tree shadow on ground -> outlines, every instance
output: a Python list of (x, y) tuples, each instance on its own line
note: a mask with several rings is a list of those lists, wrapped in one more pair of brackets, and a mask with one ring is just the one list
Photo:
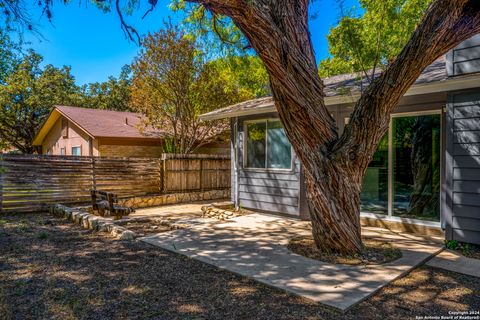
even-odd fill
[(433, 312), (445, 314), (450, 310), (479, 310), (480, 279), (462, 276), (429, 268), (421, 269), (402, 279), (396, 281), (365, 302), (344, 315), (313, 302), (261, 284), (257, 282), (186, 257), (159, 249), (140, 242), (124, 243), (107, 237), (103, 234), (83, 230), (62, 220), (42, 215), (2, 216), (8, 222), (0, 226), (0, 319), (46, 319), (50, 318), (71, 319), (335, 319), (386, 319), (399, 312), (412, 317), (422, 312), (426, 314)]

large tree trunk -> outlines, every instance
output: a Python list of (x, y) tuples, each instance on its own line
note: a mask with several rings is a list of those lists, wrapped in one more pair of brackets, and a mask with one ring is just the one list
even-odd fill
[[(361, 249), (361, 241), (360, 218), (359, 212), (360, 204), (360, 192), (359, 185), (342, 169), (330, 161), (320, 166), (316, 165), (317, 171), (313, 176), (310, 171), (306, 171), (306, 178), (310, 213), (312, 221), (312, 233), (316, 244), (319, 249), (325, 252), (335, 252), (350, 253), (355, 252)], [(314, 177), (320, 177), (325, 176), (319, 180)]]
[(361, 250), (361, 240), (359, 216), (360, 192), (364, 174), (380, 140), (387, 130), (391, 113), (401, 98), (425, 68), (446, 51), (480, 31), (480, 0), (435, 0), (420, 25), (403, 51), (391, 65), (362, 95), (357, 103), (343, 134), (339, 137), (337, 127), (324, 102), (323, 84), (318, 74), (308, 27), (308, 10), (309, 0), (257, 0), (253, 1), (231, 0), (189, 0), (202, 4), (213, 12), (231, 17), (236, 25), (241, 30), (264, 63), (270, 76), (271, 88), (278, 112), (286, 131), (287, 135), (304, 167), (315, 243), (322, 250), (343, 253), (353, 253)]

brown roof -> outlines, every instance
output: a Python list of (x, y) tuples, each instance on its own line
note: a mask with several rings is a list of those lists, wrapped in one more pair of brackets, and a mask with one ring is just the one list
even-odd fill
[[(329, 104), (339, 104), (338, 98), (361, 92), (368, 84), (367, 79), (359, 77), (357, 73), (353, 74), (345, 74), (328, 77), (323, 79), (325, 87), (326, 103)], [(205, 120), (211, 120), (256, 113), (264, 113), (276, 111), (273, 99), (272, 97), (265, 97), (243, 102), (220, 109), (201, 115), (201, 118)], [(415, 83), (413, 87), (427, 84), (436, 83), (448, 80), (446, 68), (446, 57), (442, 56), (424, 70)], [(380, 75), (380, 70), (376, 75)]]
[(142, 129), (142, 115), (138, 113), (84, 108), (65, 106), (57, 106), (54, 108), (93, 137), (130, 138), (158, 138), (164, 136), (164, 133), (154, 130), (151, 128)]

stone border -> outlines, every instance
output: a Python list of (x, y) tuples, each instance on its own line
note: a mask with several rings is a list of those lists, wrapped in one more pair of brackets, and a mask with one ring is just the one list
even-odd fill
[(229, 198), (231, 194), (230, 189), (222, 189), (220, 190), (213, 190), (194, 192), (180, 193), (176, 193), (160, 195), (147, 196), (135, 197), (124, 199), (119, 199), (119, 205), (124, 206), (136, 208), (143, 208), (155, 206), (167, 205), (181, 203), (200, 201), (210, 200), (223, 199)]
[[(77, 224), (86, 229), (90, 229), (96, 231), (109, 233), (113, 236), (120, 240), (130, 241), (137, 237), (136, 233), (114, 222), (110, 219), (104, 218), (93, 214), (91, 207), (87, 206), (71, 208), (60, 204), (56, 204), (49, 207), (49, 211), (52, 215), (65, 218)], [(221, 190), (212, 190), (196, 192), (167, 194), (162, 195), (135, 197), (124, 199), (119, 199), (119, 205), (136, 208), (142, 208), (154, 206), (166, 205), (189, 202), (219, 199), (224, 199), (230, 196), (230, 189), (223, 189)], [(184, 228), (185, 226), (175, 224), (171, 224), (172, 229), (179, 228)]]
[(129, 241), (133, 241), (136, 235), (133, 231), (127, 229), (112, 222), (112, 220), (100, 217), (87, 212), (87, 207), (83, 207), (71, 208), (60, 204), (52, 205), (49, 210), (52, 215), (59, 217), (63, 217), (79, 225), (85, 229), (89, 229), (101, 232), (106, 232), (120, 240)]
[(245, 215), (241, 213), (242, 212), (229, 210), (227, 208), (231, 205), (222, 205), (212, 204), (210, 205), (202, 206), (201, 209), (203, 213), (203, 217), (206, 218), (215, 218), (221, 220), (226, 220), (234, 218), (240, 216)]

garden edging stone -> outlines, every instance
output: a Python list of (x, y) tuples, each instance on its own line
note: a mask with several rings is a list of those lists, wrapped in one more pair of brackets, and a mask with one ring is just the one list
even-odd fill
[(100, 232), (106, 232), (120, 240), (129, 241), (134, 240), (136, 234), (130, 230), (112, 223), (111, 220), (96, 216), (87, 212), (87, 207), (72, 208), (59, 204), (55, 204), (50, 207), (49, 210), (52, 215), (62, 217), (79, 225), (85, 229), (89, 229)]

